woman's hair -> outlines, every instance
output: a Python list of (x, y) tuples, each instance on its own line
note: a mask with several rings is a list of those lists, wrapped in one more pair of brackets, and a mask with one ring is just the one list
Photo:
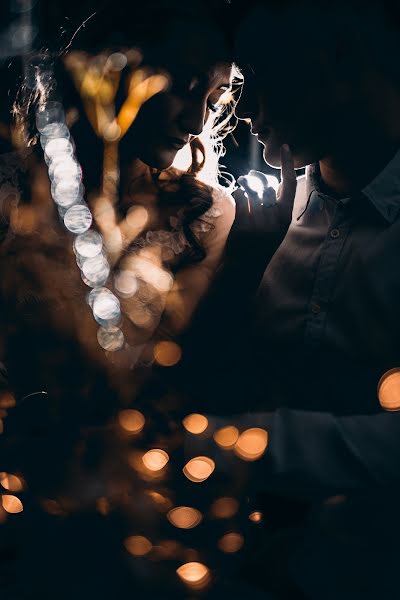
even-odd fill
[[(33, 56), (14, 106), (14, 115), (18, 131), (23, 132), (22, 144), (36, 146), (35, 111), (49, 99), (61, 99), (67, 111), (79, 107), (81, 140), (73, 133), (77, 146), (77, 154), (83, 168), (85, 183), (89, 189), (96, 187), (100, 155), (96, 156), (96, 148), (90, 144), (90, 135), (94, 136), (83, 108), (82, 101), (62, 60), (65, 55), (72, 50), (83, 50), (91, 54), (107, 51), (111, 52), (124, 47), (138, 47), (145, 56), (145, 62), (150, 54), (154, 63), (158, 59), (157, 54), (162, 52), (163, 40), (169, 24), (179, 19), (186, 28), (194, 18), (215, 27), (217, 20), (207, 2), (180, 3), (169, 0), (154, 0), (134, 7), (114, 7), (111, 2), (105, 2), (99, 10), (91, 12), (91, 2), (85, 4), (86, 17), (77, 27), (78, 19), (72, 19), (73, 25), (59, 52), (50, 51), (56, 45), (50, 36), (47, 50)], [(182, 207), (183, 228), (190, 247), (190, 261), (196, 261), (204, 259), (205, 251), (191, 228), (193, 221), (200, 219), (212, 205), (212, 186), (219, 186), (221, 177), (229, 185), (224, 187), (231, 192), (233, 183), (226, 174), (221, 174), (219, 170), (219, 159), (224, 154), (223, 137), (233, 129), (233, 98), (216, 113), (211, 113), (202, 133), (190, 143), (190, 158), (185, 165), (173, 164), (183, 172), (174, 191), (174, 202)], [(221, 45), (225, 52), (220, 61), (228, 61), (228, 51)], [(218, 0), (216, 4), (224, 5), (224, 0)], [(89, 142), (91, 152), (86, 151)], [(101, 153), (99, 142), (97, 151)], [(178, 159), (183, 157), (178, 152)]]

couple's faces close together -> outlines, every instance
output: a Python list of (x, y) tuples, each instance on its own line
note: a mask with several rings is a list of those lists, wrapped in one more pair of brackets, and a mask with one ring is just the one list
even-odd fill
[[(287, 143), (292, 151), (297, 169), (327, 156), (343, 123), (347, 108), (349, 91), (332, 68), (321, 46), (304, 34), (304, 24), (309, 15), (293, 7), (288, 11), (276, 9), (273, 14), (263, 6), (254, 10), (242, 23), (236, 35), (235, 61), (244, 76), (244, 84), (236, 110), (237, 117), (249, 120), (252, 131), (263, 145), (265, 162), (274, 167), (280, 167), (280, 147)], [(144, 63), (155, 70), (161, 70), (169, 75), (170, 84), (167, 90), (154, 96), (144, 104), (123, 142), (123, 147), (146, 164), (159, 169), (168, 168), (173, 162), (178, 151), (201, 132), (210, 114), (218, 109), (220, 100), (232, 83), (232, 69), (221, 35), (208, 24), (176, 22), (158, 46), (153, 44), (148, 53), (144, 52)]]

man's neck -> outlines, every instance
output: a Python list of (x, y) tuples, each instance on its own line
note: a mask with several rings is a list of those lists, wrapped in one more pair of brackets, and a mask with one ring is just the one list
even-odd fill
[(360, 191), (378, 175), (393, 157), (400, 147), (400, 140), (380, 140), (380, 142), (372, 143), (370, 142), (364, 145), (360, 144), (356, 147), (351, 147), (350, 152), (344, 151), (325, 158), (319, 162), (321, 178), (323, 184), (332, 195), (343, 198)]

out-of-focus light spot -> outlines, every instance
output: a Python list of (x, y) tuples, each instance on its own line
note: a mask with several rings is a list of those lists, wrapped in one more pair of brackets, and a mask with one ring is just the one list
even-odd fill
[[(103, 327), (115, 326), (120, 322), (121, 316), (120, 302), (117, 297), (108, 290), (106, 292), (99, 292), (94, 298), (92, 309), (95, 320)], [(83, 270), (86, 276), (91, 279), (85, 272), (85, 267), (89, 261), (97, 260), (97, 257), (86, 260), (83, 266)]]
[(197, 562), (190, 562), (185, 564), (178, 568), (176, 572), (182, 581), (186, 584), (197, 588), (207, 584), (210, 578), (210, 573), (208, 568), (204, 564)]
[(97, 499), (96, 504), (97, 511), (104, 516), (105, 516), (110, 513), (111, 507), (110, 502), (106, 497), (102, 497)]
[(113, 142), (119, 140), (121, 136), (121, 129), (117, 122), (113, 122), (108, 124), (103, 128), (102, 132), (102, 136), (105, 140), (109, 142)]
[(169, 460), (169, 456), (165, 451), (158, 449), (152, 449), (145, 453), (142, 458), (144, 464), (149, 470), (154, 471), (159, 471), (165, 467)]
[(243, 545), (244, 541), (243, 536), (238, 533), (231, 532), (226, 534), (218, 541), (218, 546), (222, 552), (229, 553), (234, 553), (240, 550)]
[(183, 424), (186, 430), (193, 434), (201, 434), (207, 429), (208, 425), (208, 419), (204, 416), (200, 414), (190, 414), (183, 419)]
[(122, 349), (125, 343), (125, 339), (122, 331), (118, 327), (112, 326), (108, 326), (107, 328), (99, 327), (97, 334), (97, 339), (100, 346), (105, 350), (110, 352), (114, 352), (118, 351)]
[(0, 434), (2, 434), (4, 430), (3, 420), (1, 418), (0, 420)]
[(258, 428), (251, 428), (244, 431), (239, 437), (235, 445), (235, 451), (238, 456), (244, 460), (251, 461), (259, 459), (264, 453), (267, 447), (268, 441), (268, 434), (264, 429)]
[(146, 208), (142, 206), (137, 205), (130, 208), (127, 213), (126, 217), (126, 221), (131, 228), (141, 230), (145, 227), (147, 223), (149, 218), (149, 214)]
[(126, 66), (128, 62), (128, 60), (127, 56), (123, 53), (119, 52), (115, 52), (109, 56), (107, 62), (107, 66), (111, 69), (115, 71), (122, 71)]
[(156, 505), (158, 509), (164, 512), (168, 511), (172, 506), (172, 504), (171, 500), (167, 497), (153, 490), (147, 490), (146, 489), (145, 494), (149, 496)]
[(124, 542), (125, 547), (129, 553), (135, 556), (144, 556), (150, 552), (152, 548), (152, 544), (146, 537), (142, 536), (129, 536)]
[(388, 411), (395, 411), (400, 410), (400, 368), (395, 368), (388, 371), (383, 375), (378, 384), (378, 396), (381, 407)]
[(125, 409), (120, 412), (118, 416), (118, 420), (121, 427), (125, 430), (130, 433), (136, 434), (140, 432), (143, 428), (145, 424), (145, 419), (142, 413), (137, 410), (131, 409)]
[(114, 277), (114, 284), (117, 291), (120, 296), (124, 298), (129, 298), (133, 296), (136, 292), (138, 288), (138, 282), (135, 274), (128, 270), (120, 270)]
[(261, 199), (263, 196), (265, 185), (262, 180), (258, 177), (254, 175), (249, 174), (243, 177), (243, 179), (245, 179), (247, 186)]
[(44, 510), (49, 514), (53, 516), (63, 516), (66, 514), (60, 503), (53, 499), (45, 499), (41, 501), (41, 504)]
[(7, 409), (12, 408), (16, 406), (16, 402), (15, 397), (10, 393), (6, 392), (0, 395), (0, 408), (5, 409)]
[(220, 429), (214, 433), (214, 439), (217, 444), (222, 447), (227, 449), (233, 447), (237, 441), (239, 436), (239, 432), (237, 428), (233, 426), (227, 426)]
[(182, 351), (179, 345), (174, 342), (168, 341), (161, 341), (156, 344), (154, 350), (154, 356), (157, 363), (162, 366), (168, 367), (176, 365), (179, 361), (182, 355)]
[(2, 498), (2, 504), (5, 511), (11, 514), (14, 514), (19, 513), (23, 511), (23, 505), (21, 501), (16, 496), (10, 495), (3, 495)]
[(158, 545), (153, 547), (152, 557), (160, 560), (171, 559), (177, 559), (181, 553), (182, 546), (174, 540), (161, 540)]
[(258, 523), (262, 521), (263, 517), (262, 512), (258, 511), (253, 511), (249, 516), (249, 520), (255, 523)]
[(90, 228), (92, 221), (92, 215), (88, 207), (81, 205), (75, 205), (70, 208), (66, 211), (64, 218), (64, 223), (66, 228), (72, 233), (77, 234), (81, 234), (85, 232)]
[(211, 507), (210, 512), (213, 517), (216, 518), (228, 519), (233, 517), (238, 511), (239, 507), (239, 502), (235, 498), (229, 497), (221, 497), (214, 501)]
[(183, 472), (188, 479), (193, 482), (199, 483), (204, 481), (211, 475), (215, 468), (215, 464), (213, 460), (207, 457), (203, 456), (199, 456), (190, 460), (183, 469)]
[(17, 492), (22, 490), (24, 486), (22, 479), (15, 475), (2, 472), (0, 475), (0, 482), (3, 488), (13, 492)]
[(202, 518), (201, 513), (197, 510), (191, 507), (181, 506), (173, 509), (168, 513), (167, 518), (175, 527), (183, 529), (191, 529), (197, 526), (201, 522)]

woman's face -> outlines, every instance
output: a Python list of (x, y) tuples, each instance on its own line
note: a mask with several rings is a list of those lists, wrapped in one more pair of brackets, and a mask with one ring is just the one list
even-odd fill
[(167, 75), (169, 82), (168, 88), (163, 92), (157, 94), (144, 103), (122, 142), (121, 151), (125, 154), (137, 157), (149, 166), (161, 169), (171, 166), (178, 151), (196, 136), (200, 135), (210, 114), (218, 110), (221, 98), (230, 86), (232, 69), (225, 52), (218, 32), (206, 24), (196, 24), (176, 21), (159, 43), (148, 50), (144, 49), (143, 66), (148, 66), (156, 72), (162, 72)]
[(152, 167), (164, 169), (172, 165), (178, 151), (194, 138), (202, 133), (203, 127), (211, 112), (218, 111), (221, 97), (230, 87), (231, 67), (228, 63), (217, 63), (205, 65), (193, 64), (189, 65), (177, 62), (173, 65), (169, 65), (167, 72), (170, 82), (168, 89), (155, 95), (143, 104), (136, 118), (121, 142), (121, 150), (126, 158), (135, 157)]

